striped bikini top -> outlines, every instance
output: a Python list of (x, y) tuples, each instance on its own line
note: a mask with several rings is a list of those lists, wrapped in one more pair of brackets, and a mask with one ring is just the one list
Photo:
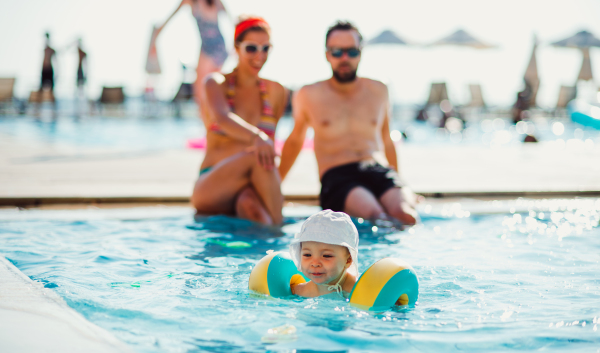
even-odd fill
[[(270, 138), (274, 140), (276, 124), (276, 120), (273, 115), (273, 110), (269, 102), (266, 82), (260, 78), (258, 83), (262, 107), (260, 120), (257, 126), (260, 130), (267, 134)], [(228, 87), (226, 96), (228, 104), (232, 112), (235, 112), (234, 106), (235, 88), (236, 76), (233, 72), (228, 81)], [(210, 127), (211, 131), (218, 134), (225, 135), (225, 133), (216, 122), (213, 122)]]

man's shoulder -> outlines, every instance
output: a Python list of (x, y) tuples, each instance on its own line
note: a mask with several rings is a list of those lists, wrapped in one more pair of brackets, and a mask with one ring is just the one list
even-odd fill
[(297, 92), (297, 96), (305, 98), (308, 97), (313, 97), (322, 93), (326, 88), (326, 81), (319, 81), (314, 83), (306, 85), (300, 88)]
[(327, 81), (320, 81), (309, 84), (308, 84), (300, 88), (299, 92), (302, 91), (303, 91), (306, 93), (308, 93), (321, 90), (325, 88), (326, 82)]
[(359, 78), (364, 81), (362, 82), (371, 89), (374, 89), (386, 92), (388, 91), (387, 85), (380, 81), (373, 79), (363, 77)]

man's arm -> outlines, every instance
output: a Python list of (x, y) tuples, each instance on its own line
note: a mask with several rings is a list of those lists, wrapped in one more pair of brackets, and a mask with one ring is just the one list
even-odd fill
[(391, 113), (390, 109), (389, 100), (388, 100), (386, 112), (382, 128), (382, 132), (381, 132), (384, 145), (384, 152), (390, 166), (394, 168), (399, 174), (400, 172), (398, 166), (398, 161), (395, 146), (390, 136), (389, 120), (390, 120)]
[(292, 100), (294, 124), (294, 128), (286, 140), (282, 149), (281, 160), (279, 168), (279, 172), (282, 180), (283, 180), (291, 168), (302, 148), (309, 123), (306, 112), (305, 99), (305, 89), (300, 89), (294, 96)]

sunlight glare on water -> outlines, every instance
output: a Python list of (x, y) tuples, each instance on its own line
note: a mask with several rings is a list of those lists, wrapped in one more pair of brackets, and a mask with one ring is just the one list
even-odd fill
[(401, 233), (383, 223), (374, 224), (360, 218), (355, 223), (360, 231), (359, 268), (361, 272), (382, 257), (399, 257), (413, 266), (420, 279), (420, 294), (417, 306), (396, 308), (383, 312), (364, 312), (339, 301), (318, 298), (286, 300), (272, 299), (249, 292), (247, 288), (250, 271), (267, 250), (285, 250), (304, 219), (318, 208), (286, 209), (286, 224), (281, 230), (262, 227), (253, 223), (221, 216), (194, 219), (189, 208), (149, 208), (101, 210), (43, 211), (0, 210), (0, 251), (25, 274), (57, 292), (74, 308), (95, 324), (107, 329), (140, 352), (172, 352), (193, 351), (244, 352), (306, 350), (333, 351), (348, 350), (364, 352), (433, 351), (566, 350), (596, 350), (600, 344), (599, 322), (600, 268), (600, 199), (551, 200), (520, 200), (490, 201), (469, 206), (463, 203), (428, 204), (421, 208), (422, 224)]

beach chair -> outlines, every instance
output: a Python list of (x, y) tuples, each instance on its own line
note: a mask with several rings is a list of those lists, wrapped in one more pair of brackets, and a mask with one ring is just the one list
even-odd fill
[(103, 87), (100, 99), (100, 103), (105, 104), (120, 104), (124, 103), (125, 96), (123, 91), (123, 87)]
[(483, 98), (481, 87), (479, 84), (469, 84), (469, 89), (471, 96), (471, 102), (467, 105), (470, 107), (484, 107), (486, 106)]
[(31, 91), (28, 101), (30, 103), (55, 102), (55, 98), (53, 94), (53, 91), (44, 89), (45, 90), (39, 91)]
[(13, 92), (14, 88), (15, 78), (0, 78), (0, 112), (2, 112), (8, 107), (13, 106), (13, 97), (14, 99)]
[(556, 109), (565, 109), (570, 101), (575, 98), (576, 92), (576, 90), (574, 86), (567, 86), (561, 85), (559, 92), (558, 101), (557, 99)]
[(193, 97), (193, 85), (194, 84), (190, 83), (182, 82), (179, 89), (172, 101), (171, 104), (175, 117), (179, 118), (181, 117), (182, 103), (190, 101)]
[(576, 97), (576, 86), (570, 86), (560, 85), (559, 93), (556, 106), (554, 110), (554, 116), (567, 116), (566, 110), (568, 103)]
[(534, 80), (530, 81), (527, 81), (527, 83), (530, 87), (531, 91), (531, 95), (529, 101), (529, 106), (533, 108), (537, 106), (537, 95), (540, 83), (540, 81), (538, 80)]
[(439, 104), (444, 100), (448, 100), (448, 95), (447, 91), (446, 84), (445, 82), (441, 83), (432, 83), (431, 86), (429, 97), (427, 102), (427, 106), (432, 105)]
[(123, 115), (124, 109), (122, 109), (125, 101), (125, 95), (122, 86), (113, 87), (109, 87), (103, 86), (101, 95), (99, 101), (99, 110), (103, 115), (108, 108), (111, 114)]

